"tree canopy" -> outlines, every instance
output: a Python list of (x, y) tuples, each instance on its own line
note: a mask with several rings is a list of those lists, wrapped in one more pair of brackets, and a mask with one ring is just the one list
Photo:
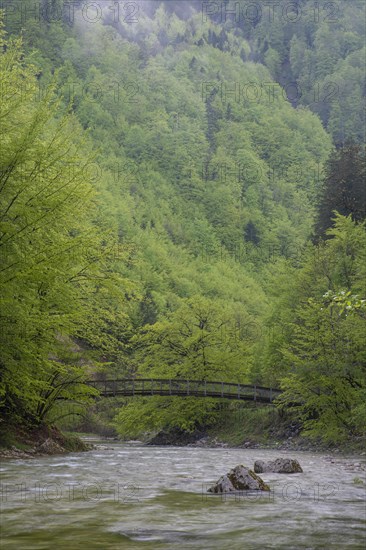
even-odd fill
[[(365, 287), (365, 174), (363, 100), (365, 96), (361, 8), (357, 3), (341, 2), (335, 14), (306, 0), (297, 3), (298, 9), (315, 17), (297, 22), (294, 9), (276, 20), (220, 20), (217, 13), (205, 15), (199, 2), (156, 2), (138, 6), (138, 13), (96, 12), (75, 2), (72, 20), (64, 0), (54, 0), (52, 7), (62, 18), (44, 17), (49, 8), (44, 1), (40, 18), (26, 17), (20, 26), (15, 13), (7, 13), (1, 30), (1, 88), (2, 154), (0, 170), (0, 230), (2, 309), (0, 396), (3, 418), (43, 423), (58, 397), (88, 402), (93, 392), (80, 383), (87, 377), (152, 376), (226, 380), (284, 387), (283, 402), (297, 414), (310, 434), (335, 440), (362, 433), (365, 356), (363, 341)], [(175, 425), (188, 430), (219, 417), (218, 405), (208, 400), (155, 399), (130, 402), (117, 413), (116, 426), (123, 435)], [(32, 8), (32, 0), (23, 0), (24, 11)]]

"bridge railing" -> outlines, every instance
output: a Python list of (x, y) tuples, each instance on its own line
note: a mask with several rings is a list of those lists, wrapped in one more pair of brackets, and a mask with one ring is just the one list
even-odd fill
[(267, 388), (262, 386), (230, 383), (229, 382), (197, 380), (173, 379), (137, 378), (133, 379), (112, 379), (87, 381), (87, 384), (91, 385), (100, 391), (103, 396), (112, 396), (123, 395), (127, 396), (140, 395), (179, 395), (203, 397), (218, 397), (232, 399), (239, 399), (272, 402), (281, 392), (277, 389)]

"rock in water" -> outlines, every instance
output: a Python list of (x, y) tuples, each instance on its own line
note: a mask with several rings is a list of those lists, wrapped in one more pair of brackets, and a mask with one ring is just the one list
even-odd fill
[(296, 459), (280, 458), (273, 461), (265, 461), (257, 460), (254, 465), (254, 471), (257, 473), (264, 473), (268, 472), (275, 473), (288, 473), (286, 474), (295, 473), (302, 473), (303, 471), (299, 463)]
[(242, 465), (238, 465), (227, 474), (221, 477), (213, 486), (208, 489), (208, 492), (217, 493), (224, 493), (242, 490), (257, 490), (268, 491), (270, 490), (269, 486), (264, 483), (264, 481), (251, 470)]
[(217, 493), (223, 493), (232, 492), (236, 491), (236, 490), (229, 478), (228, 475), (225, 475), (220, 477), (218, 481), (213, 486), (208, 489), (208, 492)]
[(47, 454), (61, 454), (66, 452), (64, 448), (62, 447), (56, 442), (49, 438), (39, 445), (36, 449), (38, 453)]

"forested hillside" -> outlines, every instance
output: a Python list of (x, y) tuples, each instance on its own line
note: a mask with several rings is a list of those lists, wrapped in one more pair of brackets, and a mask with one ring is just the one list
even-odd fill
[[(74, 2), (44, 1), (40, 12), (34, 16), (32, 0), (23, 0), (21, 12), (4, 8), (0, 64), (4, 77), (1, 89), (2, 152), (0, 173), (2, 288), (0, 393), (4, 420), (35, 424), (50, 420), (57, 396), (90, 403), (93, 391), (79, 383), (93, 376), (183, 378), (253, 383), (282, 388), (281, 406), (289, 406), (308, 433), (333, 441), (363, 435), (366, 416), (365, 279), (365, 141), (364, 6), (357, 2), (339, 2), (334, 13), (321, 3), (317, 12), (308, 0), (295, 2), (299, 9), (277, 16), (223, 16), (221, 3), (163, 1), (118, 4)], [(150, 397), (130, 400), (116, 413), (115, 425), (122, 436), (135, 436), (144, 431), (170, 427), (193, 428), (220, 418), (216, 400)]]

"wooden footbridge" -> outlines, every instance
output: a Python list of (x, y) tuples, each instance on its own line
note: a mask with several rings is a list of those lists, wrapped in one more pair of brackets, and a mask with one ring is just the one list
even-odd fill
[(136, 378), (135, 379), (91, 380), (86, 382), (86, 384), (93, 387), (99, 391), (101, 397), (134, 396), (152, 396), (156, 395), (167, 396), (188, 396), (251, 401), (265, 403), (271, 403), (281, 392), (280, 390), (256, 385), (245, 385), (236, 383), (175, 379), (164, 379)]

